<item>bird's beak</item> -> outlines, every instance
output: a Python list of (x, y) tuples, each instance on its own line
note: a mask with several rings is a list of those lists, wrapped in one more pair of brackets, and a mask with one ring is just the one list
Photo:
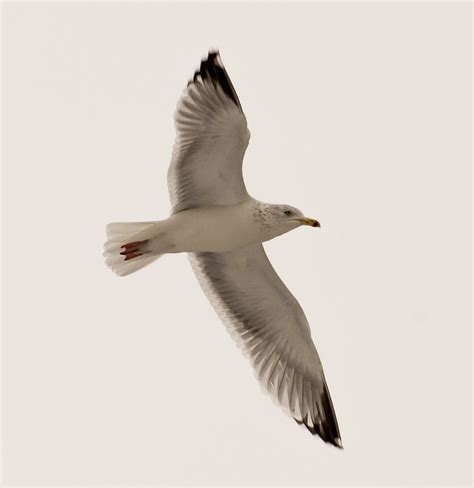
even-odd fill
[(305, 217), (306, 218), (298, 219), (300, 223), (304, 225), (308, 225), (314, 227), (320, 227), (320, 223), (317, 220)]

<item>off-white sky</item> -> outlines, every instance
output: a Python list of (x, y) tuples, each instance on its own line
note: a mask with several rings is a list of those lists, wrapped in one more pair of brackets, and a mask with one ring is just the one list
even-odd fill
[[(225, 485), (469, 484), (471, 452), (470, 207), (471, 7), (468, 3), (236, 4), (217, 5), (97, 3), (3, 4), (3, 173), (4, 303), (2, 371), (4, 479), (8, 484), (194, 484)], [(246, 113), (252, 135), (244, 166), (248, 189), (257, 199), (295, 205), (321, 222), (322, 229), (302, 228), (265, 245), (273, 264), (305, 310), (322, 359), (346, 449), (339, 452), (295, 425), (261, 392), (248, 363), (235, 346), (198, 287), (185, 256), (167, 256), (138, 274), (119, 279), (105, 267), (101, 254), (106, 222), (150, 220), (166, 217), (169, 208), (166, 175), (174, 134), (172, 117), (178, 97), (209, 47), (218, 47)]]

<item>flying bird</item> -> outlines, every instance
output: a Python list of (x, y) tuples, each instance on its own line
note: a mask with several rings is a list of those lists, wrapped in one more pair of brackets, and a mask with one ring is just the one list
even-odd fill
[(235, 90), (217, 51), (211, 51), (201, 63), (178, 103), (175, 115), (176, 138), (167, 180), (171, 203), (171, 215), (166, 219), (159, 221), (108, 224), (106, 228), (107, 240), (104, 246), (105, 263), (119, 276), (125, 276), (142, 268), (167, 253), (187, 253), (200, 286), (235, 341), (249, 358), (261, 385), (284, 410), (299, 424), (304, 424), (311, 433), (342, 449), (342, 444), (336, 417), (320, 359), (311, 337), (310, 327), (301, 306), (276, 273), (265, 252), (262, 243), (304, 225), (319, 227), (318, 221), (307, 217), (299, 210), (290, 205), (265, 203), (252, 198), (247, 192), (242, 173), (243, 158), (250, 139), (246, 118)]

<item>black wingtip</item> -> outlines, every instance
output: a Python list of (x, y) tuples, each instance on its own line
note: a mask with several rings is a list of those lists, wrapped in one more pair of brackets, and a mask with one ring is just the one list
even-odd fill
[(219, 86), (222, 90), (233, 102), (241, 111), (242, 109), (239, 99), (221, 60), (219, 50), (215, 49), (210, 49), (206, 58), (202, 59), (199, 70), (196, 71), (192, 80), (188, 84), (199, 82), (199, 78), (210, 81), (215, 87)]
[(330, 444), (337, 448), (342, 450), (344, 449), (341, 438), (338, 436), (332, 437), (328, 437), (324, 429), (319, 426), (314, 426), (310, 424), (306, 421), (302, 421), (294, 419), (298, 425), (304, 425), (311, 434), (315, 436), (319, 436), (325, 443)]
[(217, 49), (210, 49), (208, 52), (208, 59), (210, 59), (219, 56), (219, 50)]
[(325, 442), (331, 444), (339, 449), (344, 449), (341, 438), (333, 405), (326, 382), (324, 382), (324, 387), (319, 398), (320, 409), (317, 422), (309, 422), (307, 417), (302, 420), (294, 420), (300, 425), (304, 425), (313, 435), (317, 435)]

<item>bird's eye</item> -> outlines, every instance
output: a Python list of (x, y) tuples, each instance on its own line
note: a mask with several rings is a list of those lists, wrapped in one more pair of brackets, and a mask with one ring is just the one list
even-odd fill
[(284, 211), (284, 213), (286, 216), (290, 216), (292, 215), (292, 211), (288, 210)]

